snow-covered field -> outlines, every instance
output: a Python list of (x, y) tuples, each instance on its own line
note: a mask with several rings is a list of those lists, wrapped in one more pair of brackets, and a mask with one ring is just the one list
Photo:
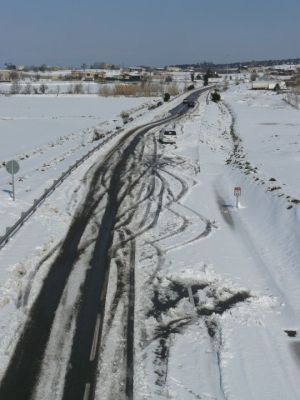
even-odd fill
[[(299, 330), (300, 254), (299, 244), (300, 234), (298, 164), (300, 111), (294, 109), (273, 93), (249, 91), (247, 85), (232, 85), (226, 93), (222, 93), (226, 103), (206, 103), (206, 96), (200, 97), (198, 106), (175, 124), (178, 137), (176, 146), (159, 144), (156, 159), (153, 193), (138, 205), (139, 230), (150, 225), (148, 230), (136, 238), (136, 255), (135, 276), (136, 284), (135, 331), (135, 400), (181, 399), (254, 400), (298, 400), (299, 396), (300, 343), (298, 337), (289, 337), (284, 330)], [(86, 189), (87, 172), (113, 145), (113, 140), (72, 174), (0, 252), (0, 262), (3, 267), (0, 273), (0, 324), (2, 335), (0, 346), (0, 374), (4, 371), (16, 339), (57, 248)], [(98, 388), (99, 399), (111, 399), (109, 391), (122, 372), (117, 368), (110, 369), (110, 359), (114, 359), (112, 347), (123, 340), (119, 331), (122, 327), (116, 319), (107, 348), (105, 370)], [(132, 125), (147, 122), (165, 112), (170, 105), (164, 105), (134, 120)], [(235, 208), (234, 186), (241, 186), (242, 194), (239, 208)], [(146, 163), (154, 146), (151, 133), (145, 147)], [(46, 171), (39, 169), (35, 179), (42, 181)], [(52, 154), (47, 141), (36, 146), (48, 149), (46, 154)], [(141, 199), (148, 188), (145, 182), (140, 191)], [(16, 195), (22, 201), (26, 200), (24, 190)], [(127, 108), (141, 106), (127, 103)], [(7, 198), (6, 205), (15, 206)], [(115, 315), (123, 314), (120, 307)], [(112, 278), (111, 290), (116, 286)], [(76, 144), (83, 135), (81, 130)], [(49, 375), (45, 369), (44, 380)], [(130, 210), (130, 198), (126, 207)]]
[(121, 125), (120, 112), (140, 107), (146, 103), (151, 103), (151, 99), (139, 98), (105, 98), (97, 96), (79, 95), (70, 95), (52, 96), (42, 95), (36, 96), (16, 95), (14, 96), (0, 96), (0, 138), (1, 142), (0, 157), (3, 160), (16, 156), (23, 153), (29, 152), (38, 147), (46, 145), (56, 141), (63, 136), (81, 132), (84, 137), (84, 129), (93, 127), (110, 120), (114, 119)]
[(280, 95), (277, 95), (273, 92), (260, 92), (248, 90), (247, 84), (246, 85), (233, 86), (224, 96), (225, 100), (233, 111), (233, 115), (236, 119), (234, 128), (241, 141), (240, 146), (240, 160), (242, 168), (246, 168), (251, 176), (265, 186), (266, 190), (273, 191), (274, 194), (287, 197), (287, 201), (292, 201), (294, 197), (296, 202), (300, 197), (300, 177), (297, 172), (300, 166), (300, 119), (299, 110), (292, 107), (284, 101)]
[[(38, 81), (31, 81), (26, 79), (18, 81), (19, 93), (27, 95), (26, 90), (33, 94), (36, 92), (41, 93), (40, 89), (41, 85), (45, 85), (45, 93), (55, 95), (69, 94), (73, 94), (76, 86), (80, 85), (80, 90), (79, 88), (81, 94), (98, 94), (100, 88), (107, 86), (111, 86), (111, 83), (101, 84), (95, 82), (73, 81), (58, 81), (46, 79), (41, 79)], [(9, 95), (12, 87), (12, 83), (8, 82), (0, 82), (0, 93), (2, 94)]]
[[(0, 212), (1, 218), (0, 235), (5, 232), (5, 227), (16, 221), (22, 211), (28, 209), (34, 199), (38, 198), (45, 189), (64, 171), (78, 159), (100, 142), (92, 140), (95, 129), (105, 136), (115, 131), (116, 127), (123, 128), (123, 123), (120, 113), (126, 110), (134, 120), (148, 111), (148, 106), (156, 100), (143, 98), (105, 98), (97, 96), (42, 96), (0, 96), (0, 139), (1, 143), (0, 154)], [(20, 166), (20, 170), (16, 177), (16, 202), (12, 202), (11, 196), (12, 194), (11, 177), (6, 171), (4, 163), (11, 159), (17, 160)]]
[[(16, 82), (0, 82), (0, 94), (9, 95), (13, 87), (17, 85), (17, 89), (16, 93), (27, 95), (32, 94), (41, 94), (41, 86), (44, 86), (44, 94), (53, 95), (59, 96), (67, 94), (72, 94), (76, 93), (89, 95), (98, 94), (101, 89), (114, 86), (115, 85), (126, 84), (126, 82), (117, 81), (97, 82), (93, 81), (71, 80), (56, 79), (56, 80), (48, 78), (52, 75), (57, 75), (57, 72), (49, 73), (41, 73), (38, 80), (25, 76)], [(172, 72), (164, 71), (164, 73), (151, 76), (151, 82), (157, 84), (161, 84), (165, 79), (168, 76), (172, 77), (172, 82), (165, 84), (165, 88), (167, 91), (167, 85), (175, 83), (180, 91), (182, 92), (185, 86), (191, 84), (191, 72)], [(118, 76), (124, 71), (120, 70), (113, 71), (104, 70), (107, 78)], [(71, 71), (62, 71), (61, 76), (67, 75), (71, 73)], [(89, 70), (95, 72), (95, 70)]]

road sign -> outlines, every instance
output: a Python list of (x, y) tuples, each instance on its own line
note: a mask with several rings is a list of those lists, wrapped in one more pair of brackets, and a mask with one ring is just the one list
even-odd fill
[(8, 173), (12, 175), (12, 179), (13, 195), (13, 201), (15, 201), (15, 192), (14, 175), (19, 172), (20, 167), (17, 161), (13, 160), (11, 160), (6, 163), (6, 169)]
[(240, 195), (241, 197), (241, 187), (235, 187), (234, 190), (234, 195), (239, 197)]
[(236, 207), (238, 208), (239, 197), (241, 196), (241, 187), (235, 187), (234, 190), (234, 195), (236, 198)]
[(12, 175), (17, 173), (19, 171), (20, 167), (17, 161), (13, 160), (11, 160), (6, 163), (6, 169), (8, 173)]

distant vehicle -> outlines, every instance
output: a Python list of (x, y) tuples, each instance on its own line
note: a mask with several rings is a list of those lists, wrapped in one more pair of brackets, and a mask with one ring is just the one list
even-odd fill
[(188, 104), (189, 100), (187, 98), (183, 100), (183, 104)]
[(195, 101), (190, 101), (192, 100), (188, 101), (187, 105), (189, 106), (187, 107), (195, 107), (195, 103), (196, 105)]
[(169, 129), (163, 128), (160, 130), (159, 137), (159, 141), (164, 144), (176, 144), (176, 131), (173, 129)]

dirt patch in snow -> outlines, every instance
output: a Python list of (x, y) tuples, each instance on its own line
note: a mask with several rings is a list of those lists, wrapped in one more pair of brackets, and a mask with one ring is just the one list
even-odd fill
[(221, 315), (232, 308), (239, 303), (246, 302), (251, 296), (249, 291), (242, 289), (237, 289), (226, 287), (220, 282), (216, 280), (204, 280), (199, 282), (158, 277), (154, 285), (154, 290), (152, 300), (153, 307), (148, 313), (148, 318), (155, 318), (157, 323), (151, 341), (157, 341), (157, 345), (154, 352), (155, 356), (155, 363), (156, 385), (163, 386), (166, 382), (168, 370), (168, 361), (170, 349), (174, 335), (182, 333), (185, 328), (192, 323), (196, 323), (199, 319), (203, 319), (209, 336), (214, 338), (219, 328), (216, 316)]

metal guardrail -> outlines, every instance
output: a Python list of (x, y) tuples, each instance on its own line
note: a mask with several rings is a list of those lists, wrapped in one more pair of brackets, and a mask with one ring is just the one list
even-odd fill
[(20, 228), (39, 207), (50, 194), (52, 194), (57, 187), (76, 169), (85, 161), (96, 151), (98, 150), (114, 137), (121, 132), (120, 130), (115, 132), (110, 135), (100, 143), (89, 151), (79, 159), (64, 172), (62, 174), (60, 177), (53, 181), (53, 184), (49, 188), (45, 189), (43, 194), (37, 199), (33, 200), (33, 205), (26, 211), (21, 212), (21, 217), (17, 220), (13, 226), (6, 227), (6, 231), (4, 235), (0, 237), (0, 249), (15, 235)]

